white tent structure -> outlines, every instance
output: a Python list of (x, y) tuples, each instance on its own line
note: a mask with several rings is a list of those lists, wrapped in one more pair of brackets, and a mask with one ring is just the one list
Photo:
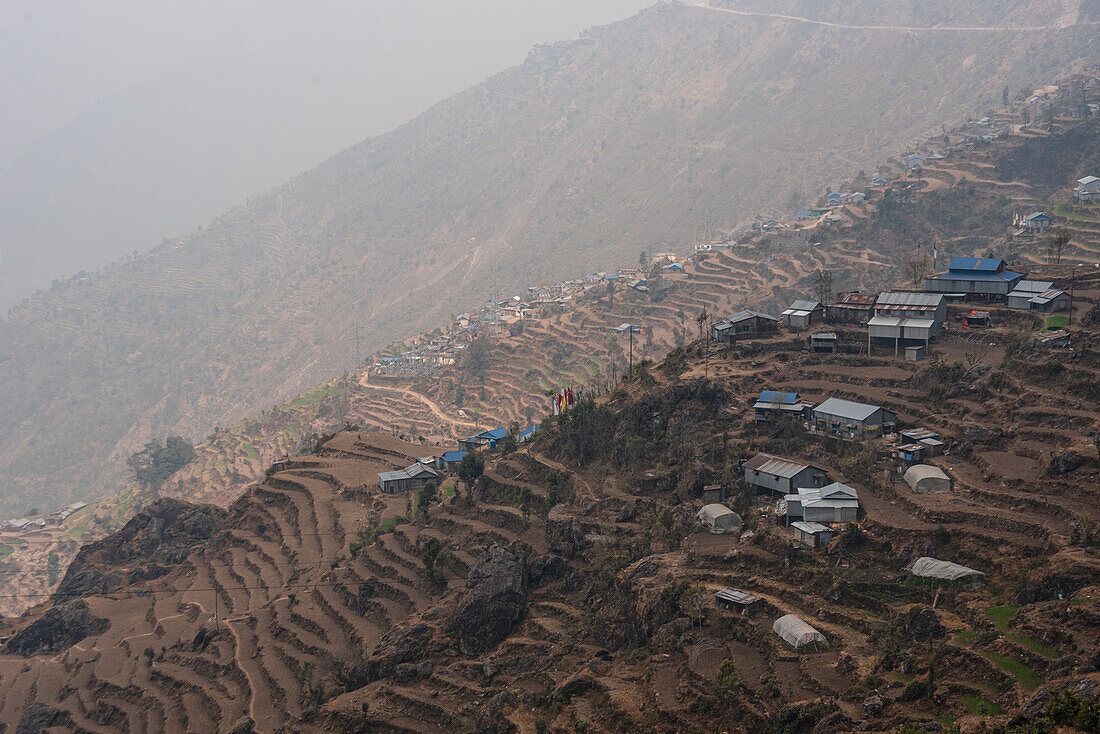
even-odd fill
[(951, 582), (962, 580), (973, 581), (980, 581), (981, 577), (985, 576), (984, 572), (979, 571), (952, 562), (939, 560), (931, 557), (919, 557), (908, 566), (907, 570), (916, 577), (944, 580)]
[(904, 479), (913, 491), (917, 493), (942, 492), (949, 492), (951, 488), (951, 481), (947, 474), (937, 467), (925, 464), (917, 464), (910, 467), (904, 474)]
[(800, 618), (792, 614), (788, 614), (777, 619), (773, 625), (773, 631), (785, 641), (797, 650), (807, 645), (817, 643), (828, 644), (825, 636)]
[(708, 528), (710, 533), (715, 534), (735, 533), (741, 530), (742, 520), (740, 516), (722, 504), (713, 503), (705, 505), (697, 514), (697, 519)]

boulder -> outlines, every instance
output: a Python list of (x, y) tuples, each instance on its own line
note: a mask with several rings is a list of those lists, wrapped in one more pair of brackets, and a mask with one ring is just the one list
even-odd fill
[(417, 662), (424, 659), (433, 648), (434, 629), (420, 619), (412, 618), (401, 623), (390, 630), (382, 637), (358, 675), (366, 682), (393, 676), (399, 665)]
[(945, 631), (936, 614), (931, 608), (920, 605), (916, 605), (909, 610), (903, 621), (905, 634), (910, 638), (920, 640), (926, 640), (930, 637), (937, 638), (944, 636)]
[(467, 589), (453, 617), (452, 626), (456, 634), (460, 650), (467, 655), (478, 655), (494, 647), (509, 635), (526, 610), (527, 595), (525, 559), (518, 551), (495, 543), (485, 550), (467, 578)]
[(868, 716), (877, 717), (883, 714), (885, 708), (885, 704), (882, 698), (877, 694), (868, 698), (863, 701), (863, 707)]
[(252, 734), (255, 730), (255, 722), (251, 717), (245, 716), (237, 721), (227, 734)]
[(396, 683), (401, 684), (409, 683), (418, 677), (417, 672), (417, 666), (411, 663), (399, 663), (394, 668), (392, 678)]
[(1091, 703), (1096, 701), (1099, 695), (1097, 680), (1090, 678), (1084, 678), (1070, 683), (1068, 689), (1072, 694), (1078, 698)]
[(545, 530), (549, 551), (569, 558), (583, 550), (586, 546), (584, 535), (575, 517), (552, 517), (547, 520)]
[(7, 650), (12, 653), (25, 656), (47, 653), (56, 653), (92, 635), (101, 633), (109, 627), (108, 621), (92, 616), (86, 603), (80, 598), (53, 607), (10, 639), (7, 644)]
[(566, 560), (560, 556), (552, 554), (546, 554), (535, 557), (528, 565), (528, 583), (533, 587), (560, 578), (564, 575), (567, 565)]
[(1060, 475), (1070, 473), (1084, 465), (1087, 461), (1085, 457), (1072, 450), (1067, 450), (1051, 456), (1049, 467), (1050, 474)]
[(1072, 561), (1068, 563), (1049, 564), (1029, 574), (1024, 586), (1017, 596), (1017, 603), (1026, 604), (1068, 597), (1080, 589), (1095, 583), (1095, 570), (1090, 566)]
[(554, 689), (555, 697), (567, 701), (574, 696), (582, 694), (591, 689), (595, 684), (596, 680), (593, 674), (590, 670), (585, 669), (567, 678)]

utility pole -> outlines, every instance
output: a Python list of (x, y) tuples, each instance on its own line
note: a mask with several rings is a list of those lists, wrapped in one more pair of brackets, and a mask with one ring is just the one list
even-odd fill
[(635, 327), (632, 324), (629, 328), (629, 375), (633, 376), (633, 336)]

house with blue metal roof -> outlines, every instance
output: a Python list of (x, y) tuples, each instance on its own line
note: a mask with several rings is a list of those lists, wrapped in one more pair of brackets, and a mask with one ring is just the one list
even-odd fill
[(778, 420), (784, 417), (790, 417), (797, 420), (807, 417), (812, 406), (804, 402), (797, 393), (784, 392), (771, 390), (763, 390), (754, 406), (754, 417), (756, 422), (769, 422)]
[(1003, 300), (1023, 278), (1023, 274), (1007, 270), (1004, 260), (999, 258), (954, 257), (950, 262), (948, 271), (927, 277), (924, 290), (929, 293), (960, 294), (968, 298), (978, 298), (984, 300)]
[(442, 454), (442, 458), (445, 470), (448, 472), (454, 471), (454, 470), (467, 454), (467, 451), (447, 451)]
[(517, 438), (517, 443), (522, 444), (531, 439), (533, 435), (541, 430), (538, 426), (532, 426), (521, 432)]
[(499, 442), (509, 434), (508, 428), (498, 428), (490, 430), (459, 440), (459, 444), (460, 450), (467, 451), (476, 450), (480, 448), (486, 448), (493, 449), (497, 448)]

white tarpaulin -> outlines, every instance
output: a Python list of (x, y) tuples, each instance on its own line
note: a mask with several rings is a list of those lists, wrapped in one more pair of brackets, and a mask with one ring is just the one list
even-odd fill
[(812, 643), (828, 644), (825, 636), (800, 618), (791, 614), (778, 618), (773, 625), (773, 631), (789, 644), (797, 649)]
[(934, 466), (922, 464), (912, 465), (905, 473), (904, 479), (914, 492), (920, 493), (933, 492), (949, 492), (951, 488), (951, 480), (942, 470)]
[(984, 572), (979, 571), (951, 562), (939, 560), (929, 557), (920, 557), (911, 563), (908, 569), (913, 575), (921, 577), (942, 579), (952, 581), (970, 577), (985, 576)]
[(721, 534), (738, 532), (743, 524), (740, 516), (722, 504), (715, 503), (706, 505), (701, 509), (697, 515), (698, 520), (705, 525), (712, 534)]

